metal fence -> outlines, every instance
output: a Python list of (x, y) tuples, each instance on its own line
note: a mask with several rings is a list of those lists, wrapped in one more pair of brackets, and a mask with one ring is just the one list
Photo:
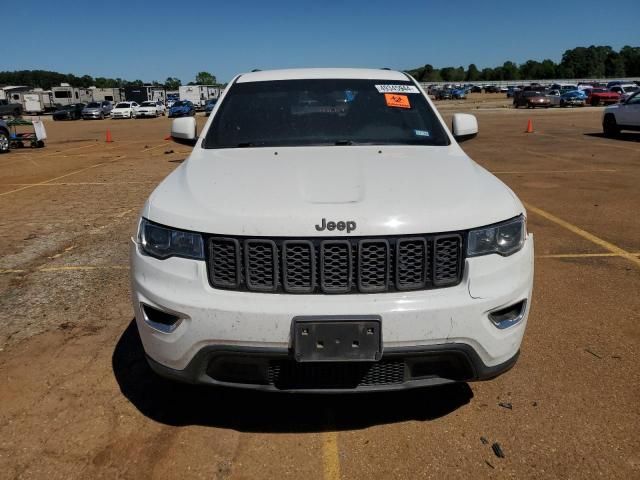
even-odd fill
[(562, 84), (570, 84), (575, 85), (579, 83), (591, 83), (596, 82), (605, 84), (611, 81), (621, 81), (624, 83), (632, 83), (640, 81), (640, 77), (627, 77), (623, 78), (585, 78), (567, 79), (519, 80), (489, 81), (477, 81), (473, 82), (469, 81), (443, 82), (420, 82), (424, 89), (431, 86), (441, 87), (447, 85), (457, 85), (468, 84), (494, 86), (515, 86), (528, 85), (532, 83), (537, 83), (546, 85), (555, 83)]

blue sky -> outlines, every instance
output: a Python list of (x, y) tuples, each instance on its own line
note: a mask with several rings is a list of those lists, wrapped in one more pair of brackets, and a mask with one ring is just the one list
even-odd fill
[(320, 66), (385, 67), (405, 69), (429, 63), (436, 67), (468, 65), (473, 62), (479, 67), (495, 66), (509, 60), (520, 63), (530, 59), (559, 61), (564, 50), (578, 46), (609, 45), (616, 49), (626, 44), (640, 47), (640, 0), (617, 0), (613, 3), (590, 0), (537, 1), (531, 9), (516, 1), (419, 1), (337, 0), (191, 1), (182, 2), (159, 0), (152, 2), (131, 1), (85, 2), (62, 0), (33, 1), (23, 0), (3, 10), (0, 44), (0, 70), (41, 69), (105, 77), (163, 81), (169, 76), (176, 76), (184, 82), (192, 81), (197, 71), (210, 71), (221, 81), (229, 81), (235, 74), (255, 69)]

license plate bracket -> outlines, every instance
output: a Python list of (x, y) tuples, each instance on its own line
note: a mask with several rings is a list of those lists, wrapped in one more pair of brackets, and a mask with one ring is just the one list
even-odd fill
[(295, 360), (299, 362), (351, 362), (378, 361), (382, 356), (382, 345), (381, 318), (377, 316), (350, 316), (344, 317), (320, 316), (312, 317), (294, 317), (292, 324), (293, 351)]

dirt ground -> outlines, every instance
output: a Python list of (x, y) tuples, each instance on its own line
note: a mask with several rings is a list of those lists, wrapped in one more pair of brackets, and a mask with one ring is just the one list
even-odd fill
[[(600, 136), (601, 109), (514, 110), (504, 107), (510, 103), (497, 96), (486, 101), (444, 102), (439, 105), (447, 119), (454, 110), (476, 113), (481, 135), (462, 145), (473, 158), (508, 184), (528, 206), (530, 230), (536, 237), (536, 272), (532, 311), (519, 362), (510, 372), (492, 381), (388, 394), (323, 397), (249, 393), (178, 385), (156, 378), (146, 365), (129, 301), (127, 246), (141, 206), (152, 189), (188, 155), (189, 148), (163, 140), (170, 126), (169, 119), (46, 122), (50, 139), (44, 149), (14, 151), (0, 159), (0, 479), (94, 479), (201, 478), (205, 479), (516, 478), (640, 478), (640, 187), (640, 134), (626, 134), (614, 140)], [(498, 459), (490, 445), (499, 443), (506, 457)], [(528, 118), (532, 120), (536, 133), (524, 134)], [(115, 142), (105, 143), (105, 129), (109, 128)]]

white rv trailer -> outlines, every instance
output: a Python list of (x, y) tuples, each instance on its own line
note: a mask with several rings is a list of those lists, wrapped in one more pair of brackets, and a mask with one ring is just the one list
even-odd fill
[(188, 85), (179, 87), (179, 96), (180, 100), (187, 100), (192, 102), (197, 109), (203, 109), (207, 100), (218, 98), (220, 93), (220, 87), (213, 85)]
[(77, 103), (86, 103), (93, 100), (91, 89), (71, 87), (68, 83), (62, 83), (60, 86), (54, 87), (52, 89), (55, 104), (66, 105)]
[(92, 93), (92, 100), (97, 102), (104, 101), (109, 101), (115, 104), (123, 100), (124, 96), (122, 89), (118, 88), (103, 88), (91, 87), (90, 89)]
[(32, 114), (36, 114), (51, 111), (55, 109), (55, 103), (53, 97), (53, 92), (50, 90), (45, 91), (41, 89), (33, 89), (35, 90), (21, 93), (21, 102), (26, 113)]

